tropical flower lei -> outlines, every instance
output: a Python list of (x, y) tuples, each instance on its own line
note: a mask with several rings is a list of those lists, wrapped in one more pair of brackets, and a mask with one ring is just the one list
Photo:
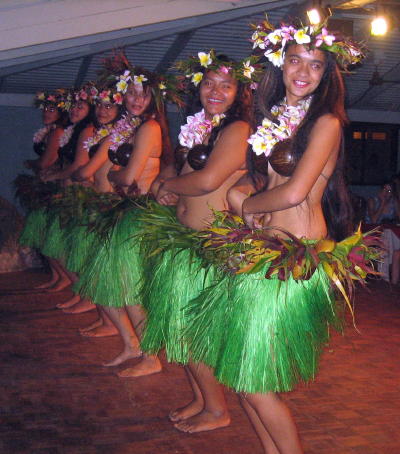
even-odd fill
[(98, 143), (104, 138), (110, 135), (111, 131), (112, 131), (113, 125), (105, 125), (95, 131), (95, 134), (91, 137), (90, 137), (85, 141), (83, 146), (86, 151), (89, 152), (90, 148), (97, 144)]
[(286, 98), (278, 105), (273, 106), (271, 110), (272, 115), (274, 116), (275, 122), (268, 119), (264, 118), (261, 125), (257, 129), (255, 133), (250, 136), (248, 143), (252, 145), (253, 152), (257, 155), (265, 154), (266, 157), (268, 157), (276, 143), (287, 139), (291, 136), (303, 119), (311, 103), (312, 96), (300, 101), (297, 106), (290, 106), (286, 104)]
[(62, 147), (66, 145), (70, 140), (73, 133), (74, 127), (76, 125), (70, 125), (64, 130), (63, 134), (60, 138), (59, 143), (60, 147)]
[(140, 125), (143, 121), (138, 117), (130, 117), (127, 115), (121, 118), (115, 125), (111, 132), (110, 136), (111, 144), (109, 148), (113, 151), (117, 150), (119, 146), (128, 141), (134, 134), (136, 130)]
[(201, 111), (192, 116), (187, 116), (187, 123), (181, 127), (180, 133), (178, 137), (179, 143), (183, 146), (188, 148), (192, 148), (196, 145), (202, 144), (207, 136), (211, 133), (213, 127), (219, 126), (222, 119), (225, 118), (225, 114), (215, 115), (213, 116), (212, 120), (206, 119), (205, 112), (203, 108)]
[(282, 66), (284, 59), (284, 47), (289, 43), (304, 45), (311, 49), (319, 49), (331, 52), (335, 54), (338, 63), (345, 69), (348, 65), (352, 65), (361, 61), (364, 56), (361, 45), (354, 42), (336, 33), (329, 32), (325, 23), (314, 26), (310, 25), (297, 28), (294, 25), (282, 24), (280, 28), (276, 28), (266, 19), (257, 25), (253, 25), (254, 31), (251, 38), (253, 45), (253, 49), (257, 47), (264, 51), (264, 56), (274, 65), (278, 67)]
[(39, 143), (43, 141), (47, 135), (51, 130), (55, 129), (56, 125), (54, 124), (50, 124), (52, 125), (47, 125), (39, 129), (33, 136), (33, 143)]
[(184, 73), (186, 78), (196, 86), (198, 86), (202, 79), (206, 70), (215, 71), (219, 71), (225, 74), (229, 74), (237, 80), (243, 83), (250, 83), (254, 90), (257, 86), (257, 82), (261, 77), (263, 73), (263, 66), (258, 63), (259, 57), (252, 55), (239, 62), (227, 61), (220, 59), (216, 56), (215, 52), (212, 48), (209, 52), (199, 52), (197, 57), (193, 56), (190, 57), (186, 60), (177, 62), (176, 68)]

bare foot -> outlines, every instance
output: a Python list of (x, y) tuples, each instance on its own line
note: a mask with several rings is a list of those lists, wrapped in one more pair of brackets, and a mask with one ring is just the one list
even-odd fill
[(66, 277), (61, 277), (53, 287), (47, 289), (47, 291), (51, 293), (56, 292), (63, 290), (69, 286), (70, 286), (72, 282)]
[(128, 378), (126, 377), (132, 378), (149, 375), (160, 372), (162, 369), (162, 365), (157, 356), (144, 356), (142, 360), (136, 365), (131, 368), (126, 369), (120, 372), (118, 372), (118, 376), (124, 378)]
[(96, 305), (91, 302), (91, 301), (87, 299), (83, 299), (71, 307), (69, 308), (63, 309), (64, 314), (65, 313), (72, 314), (77, 314), (87, 312), (96, 308)]
[(75, 294), (75, 295), (66, 301), (62, 303), (57, 304), (56, 307), (62, 309), (70, 308), (71, 307), (78, 303), (81, 299), (81, 298), (79, 294)]
[(101, 325), (99, 326), (87, 331), (81, 331), (80, 334), (85, 337), (104, 337), (113, 336), (119, 333), (118, 332), (118, 331), (114, 326), (110, 325)]
[(204, 400), (192, 400), (188, 405), (179, 408), (169, 413), (169, 419), (173, 422), (177, 422), (185, 420), (194, 416), (198, 414), (203, 410), (204, 404)]
[(174, 427), (183, 432), (190, 433), (195, 433), (204, 431), (208, 431), (228, 426), (230, 423), (230, 417), (228, 413), (216, 414), (203, 410), (202, 412), (188, 419), (179, 422), (173, 425)]
[(79, 332), (82, 333), (80, 334), (88, 332), (103, 325), (103, 321), (102, 318), (99, 318), (96, 320), (91, 324), (85, 327), (79, 328)]
[(47, 289), (50, 287), (54, 286), (57, 282), (59, 278), (56, 276), (50, 279), (52, 280), (48, 281), (47, 281), (34, 287), (34, 289)]
[(114, 360), (107, 362), (103, 363), (103, 366), (108, 367), (116, 366), (130, 359), (136, 358), (140, 357), (142, 354), (138, 344), (138, 346), (132, 348), (126, 349), (119, 354)]

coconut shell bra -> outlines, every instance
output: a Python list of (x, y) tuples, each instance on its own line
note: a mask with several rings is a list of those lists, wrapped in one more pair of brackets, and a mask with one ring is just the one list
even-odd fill
[(108, 152), (108, 156), (110, 161), (114, 164), (119, 166), (126, 167), (128, 163), (133, 150), (133, 145), (129, 143), (123, 143), (123, 144), (119, 146), (116, 150), (109, 149)]
[(290, 177), (294, 171), (297, 163), (292, 151), (292, 139), (287, 139), (275, 144), (268, 157), (263, 154), (261, 155), (255, 155), (253, 152), (253, 160), (256, 170), (264, 174), (268, 175), (268, 164), (270, 164), (272, 169), (281, 176)]

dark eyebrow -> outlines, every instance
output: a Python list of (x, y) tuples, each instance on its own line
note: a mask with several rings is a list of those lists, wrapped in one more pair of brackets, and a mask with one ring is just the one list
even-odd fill
[[(292, 53), (287, 54), (288, 57), (296, 57), (300, 59), (302, 59), (302, 57), (300, 55)], [(326, 64), (325, 63), (325, 62), (318, 59), (314, 59), (310, 61), (313, 63), (320, 63), (322, 65)]]

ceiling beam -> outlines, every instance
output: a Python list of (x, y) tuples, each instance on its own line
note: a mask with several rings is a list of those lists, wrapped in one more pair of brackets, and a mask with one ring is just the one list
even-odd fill
[(88, 70), (93, 58), (93, 55), (89, 55), (85, 57), (84, 57), (81, 64), (77, 75), (74, 84), (74, 88), (76, 89), (81, 87), (88, 71)]
[[(101, 41), (97, 35), (70, 40), (66, 40), (34, 46), (30, 50), (31, 54), (18, 56), (0, 61), (0, 77), (31, 70), (89, 55), (95, 54), (121, 47), (138, 44), (178, 33), (183, 33), (204, 27), (213, 25), (264, 12), (282, 8), (296, 3), (295, 0), (276, 1), (264, 2), (255, 6), (243, 7), (226, 11), (198, 16), (166, 22), (101, 34)], [(0, 60), (5, 57), (4, 52), (0, 52)], [(92, 42), (97, 37), (98, 42)]]
[(154, 71), (159, 73), (166, 72), (171, 66), (179, 55), (184, 49), (194, 33), (194, 29), (186, 32), (177, 34), (174, 40), (156, 67)]

